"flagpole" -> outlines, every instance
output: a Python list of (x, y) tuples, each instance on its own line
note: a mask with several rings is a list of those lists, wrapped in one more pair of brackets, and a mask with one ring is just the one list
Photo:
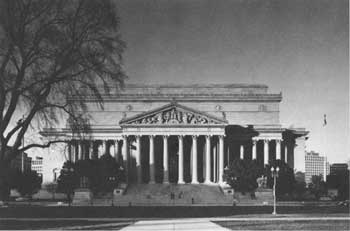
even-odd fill
[(327, 134), (326, 129), (327, 125), (326, 114), (324, 114), (324, 121), (323, 125), (324, 131), (323, 130), (324, 136), (324, 156), (323, 171), (324, 169), (323, 174), (323, 178), (324, 182), (326, 182), (327, 172), (327, 163), (326, 165), (327, 161), (327, 157), (326, 152), (327, 144), (326, 146), (327, 142), (326, 136)]

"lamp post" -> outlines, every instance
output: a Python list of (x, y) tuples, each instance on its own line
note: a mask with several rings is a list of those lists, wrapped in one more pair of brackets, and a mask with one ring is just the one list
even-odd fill
[(271, 214), (275, 215), (277, 214), (276, 211), (276, 178), (278, 177), (279, 167), (273, 168), (275, 167), (271, 167), (271, 176), (272, 176), (274, 180), (273, 189), (273, 196), (274, 200), (273, 213)]

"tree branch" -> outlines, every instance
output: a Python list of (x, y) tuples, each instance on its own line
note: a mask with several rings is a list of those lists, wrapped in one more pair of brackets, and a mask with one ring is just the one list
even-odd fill
[(50, 147), (51, 144), (60, 143), (66, 143), (69, 141), (65, 140), (53, 140), (55, 141), (50, 141), (45, 144), (30, 144), (26, 146), (25, 146), (22, 148), (18, 149), (19, 152), (22, 152), (28, 150), (28, 149), (36, 147), (41, 148), (46, 148)]

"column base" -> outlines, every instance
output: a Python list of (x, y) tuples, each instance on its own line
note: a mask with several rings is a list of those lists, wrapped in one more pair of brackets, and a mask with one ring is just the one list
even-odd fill
[(170, 184), (170, 182), (168, 181), (163, 181), (162, 184)]
[(197, 181), (191, 181), (191, 184), (199, 184), (199, 182)]
[(149, 184), (155, 184), (157, 182), (153, 181), (149, 181), (148, 185)]
[(211, 185), (216, 184), (214, 182), (207, 180), (209, 181), (205, 181), (204, 184)]
[(178, 181), (177, 184), (185, 184), (185, 182), (183, 181)]

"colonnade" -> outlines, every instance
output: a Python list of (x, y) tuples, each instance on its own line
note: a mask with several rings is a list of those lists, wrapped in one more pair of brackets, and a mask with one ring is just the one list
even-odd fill
[[(141, 135), (123, 136), (117, 140), (96, 140), (92, 141), (82, 140), (72, 140), (68, 146), (69, 160), (74, 162), (78, 160), (87, 159), (95, 159), (106, 153), (111, 154), (118, 161), (123, 161), (123, 165), (126, 172), (126, 176), (128, 176), (130, 165), (130, 137), (133, 137), (135, 142), (135, 149), (136, 175), (138, 183), (142, 183), (141, 148)], [(212, 147), (213, 136), (209, 135), (205, 135), (205, 144), (203, 160), (204, 169), (203, 174), (204, 183), (208, 184), (215, 183), (223, 183), (225, 159), (224, 146), (225, 139), (223, 135), (215, 136), (217, 143)], [(199, 184), (198, 169), (198, 135), (191, 135), (192, 139), (191, 156), (192, 154), (191, 167), (191, 184)], [(155, 146), (155, 135), (148, 135), (149, 145), (149, 183), (156, 183)], [(177, 135), (178, 143), (178, 184), (184, 184), (184, 139), (185, 135)], [(269, 142), (273, 139), (266, 139), (255, 136), (252, 140), (252, 160), (257, 159), (257, 142), (263, 139), (263, 155), (264, 165), (269, 164)], [(163, 183), (169, 183), (169, 150), (168, 141), (169, 135), (162, 135), (163, 143)], [(274, 139), (276, 146), (276, 159), (281, 159), (281, 139)], [(244, 146), (240, 145), (240, 158), (243, 159), (245, 153)], [(284, 160), (287, 160), (287, 150), (286, 148)]]

